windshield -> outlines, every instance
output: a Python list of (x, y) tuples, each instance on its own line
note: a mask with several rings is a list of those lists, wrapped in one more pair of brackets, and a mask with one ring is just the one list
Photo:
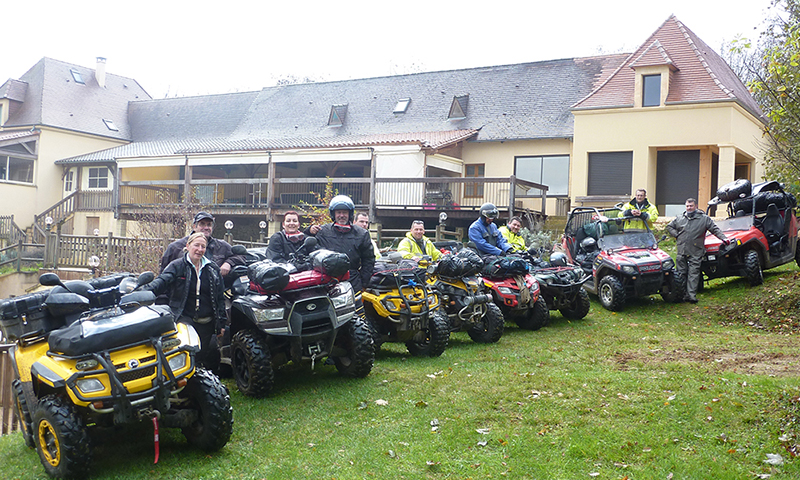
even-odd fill
[(656, 246), (656, 240), (652, 233), (645, 231), (639, 232), (628, 232), (606, 235), (600, 238), (598, 242), (599, 247), (603, 250), (625, 248), (652, 248)]
[(717, 224), (721, 230), (725, 231), (729, 231), (733, 230), (742, 231), (750, 229), (751, 226), (753, 226), (753, 215), (746, 215), (741, 217), (733, 217), (717, 222)]

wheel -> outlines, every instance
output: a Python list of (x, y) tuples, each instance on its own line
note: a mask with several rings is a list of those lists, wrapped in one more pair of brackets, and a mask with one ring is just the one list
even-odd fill
[(241, 330), (234, 335), (231, 345), (231, 356), (233, 375), (239, 390), (246, 395), (256, 397), (266, 396), (272, 390), (274, 382), (274, 373), (271, 362), (271, 356), (266, 341), (251, 330)]
[[(685, 285), (680, 284), (680, 280), (678, 277), (677, 272), (675, 272), (669, 276), (667, 282), (663, 285), (660, 293), (664, 301), (668, 303), (680, 303), (685, 295)], [(700, 283), (702, 286), (702, 281)]]
[(378, 329), (378, 325), (374, 322), (367, 315), (366, 326), (368, 329), (373, 340), (373, 349), (375, 356), (380, 351), (382, 343), (382, 335)]
[(620, 279), (612, 275), (605, 275), (600, 281), (598, 289), (598, 295), (602, 305), (605, 308), (612, 311), (618, 311), (622, 309), (625, 303), (625, 290)]
[(493, 303), (486, 303), (487, 310), (483, 318), (468, 329), (467, 333), (472, 340), (478, 343), (495, 343), (502, 337), (504, 330), (504, 317), (499, 307)]
[(546, 326), (549, 322), (550, 318), (550, 313), (546, 301), (543, 296), (540, 295), (532, 307), (527, 310), (526, 314), (515, 318), (515, 321), (520, 328), (534, 331)]
[(373, 366), (375, 357), (373, 336), (369, 327), (365, 322), (357, 318), (341, 329), (337, 335), (334, 347), (334, 352), (342, 351), (342, 355), (331, 356), (339, 373), (345, 376), (353, 378), (364, 378), (370, 373)]
[(750, 286), (757, 286), (763, 283), (763, 274), (759, 256), (757, 251), (753, 250), (749, 250), (745, 255), (744, 261), (745, 267), (745, 275), (749, 282)]
[(407, 342), (406, 345), (411, 355), (416, 356), (423, 356), (438, 357), (443, 353), (449, 342), (450, 330), (449, 317), (442, 311), (438, 309), (429, 316), (429, 328), (418, 333), (415, 338)]
[(33, 417), (32, 424), (36, 448), (42, 464), (49, 475), (56, 478), (79, 477), (85, 477), (92, 460), (91, 449), (87, 430), (81, 419), (76, 413), (73, 405), (60, 397), (50, 394), (39, 401)]
[(198, 411), (198, 418), (191, 426), (181, 429), (190, 444), (207, 452), (218, 450), (225, 446), (231, 437), (233, 424), (233, 416), (229, 393), (216, 375), (202, 368), (197, 368), (194, 374), (188, 381), (186, 388), (181, 392), (181, 396), (189, 399), (188, 408)]
[(567, 307), (561, 308), (559, 311), (566, 319), (577, 320), (584, 318), (589, 313), (591, 305), (588, 293), (582, 288), (580, 288), (574, 301)]
[(795, 247), (796, 251), (795, 258), (796, 263), (799, 269), (800, 267), (800, 241), (797, 241)]
[(12, 382), (12, 386), (16, 401), (16, 411), (21, 427), (25, 444), (30, 448), (35, 448), (35, 444), (32, 429), (32, 419), (26, 396), (25, 395), (22, 382), (15, 378)]

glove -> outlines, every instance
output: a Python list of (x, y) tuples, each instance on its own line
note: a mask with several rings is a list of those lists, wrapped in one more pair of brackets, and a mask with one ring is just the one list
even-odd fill
[(732, 243), (730, 239), (726, 239), (721, 242), (726, 246), (728, 246)]

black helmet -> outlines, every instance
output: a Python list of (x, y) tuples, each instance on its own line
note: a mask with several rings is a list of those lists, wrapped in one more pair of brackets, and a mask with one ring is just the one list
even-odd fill
[(337, 195), (330, 200), (329, 209), (331, 220), (335, 222), (335, 210), (341, 210), (345, 209), (349, 211), (349, 221), (352, 222), (354, 214), (355, 207), (353, 201), (349, 196), (345, 195)]
[(489, 219), (495, 219), (499, 216), (499, 212), (497, 208), (494, 204), (490, 203), (486, 203), (481, 206), (480, 211), (480, 215)]
[(549, 259), (551, 266), (567, 266), (567, 258), (565, 254), (561, 252), (555, 252), (550, 255), (550, 259)]
[(580, 245), (583, 250), (589, 252), (594, 250), (597, 248), (597, 244), (596, 240), (592, 237), (587, 237), (581, 241)]

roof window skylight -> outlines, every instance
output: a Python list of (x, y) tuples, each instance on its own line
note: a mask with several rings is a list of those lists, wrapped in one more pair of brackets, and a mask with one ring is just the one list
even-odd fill
[(108, 129), (112, 131), (119, 131), (119, 130), (115, 125), (112, 120), (107, 119), (103, 119), (103, 121)]
[(71, 69), (70, 68), (70, 72), (75, 82), (79, 84), (85, 84), (81, 74), (77, 70)]
[(345, 119), (347, 108), (347, 104), (341, 104), (337, 105), (333, 105), (329, 116), (328, 125), (331, 126), (339, 126), (343, 125)]
[(407, 110), (409, 106), (411, 100), (410, 98), (407, 98), (403, 99), (399, 99), (395, 107), (393, 113), (405, 113)]
[(454, 97), (451, 106), (448, 116), (449, 119), (461, 119), (466, 118), (467, 109), (469, 96), (465, 95), (463, 96), (458, 96)]

